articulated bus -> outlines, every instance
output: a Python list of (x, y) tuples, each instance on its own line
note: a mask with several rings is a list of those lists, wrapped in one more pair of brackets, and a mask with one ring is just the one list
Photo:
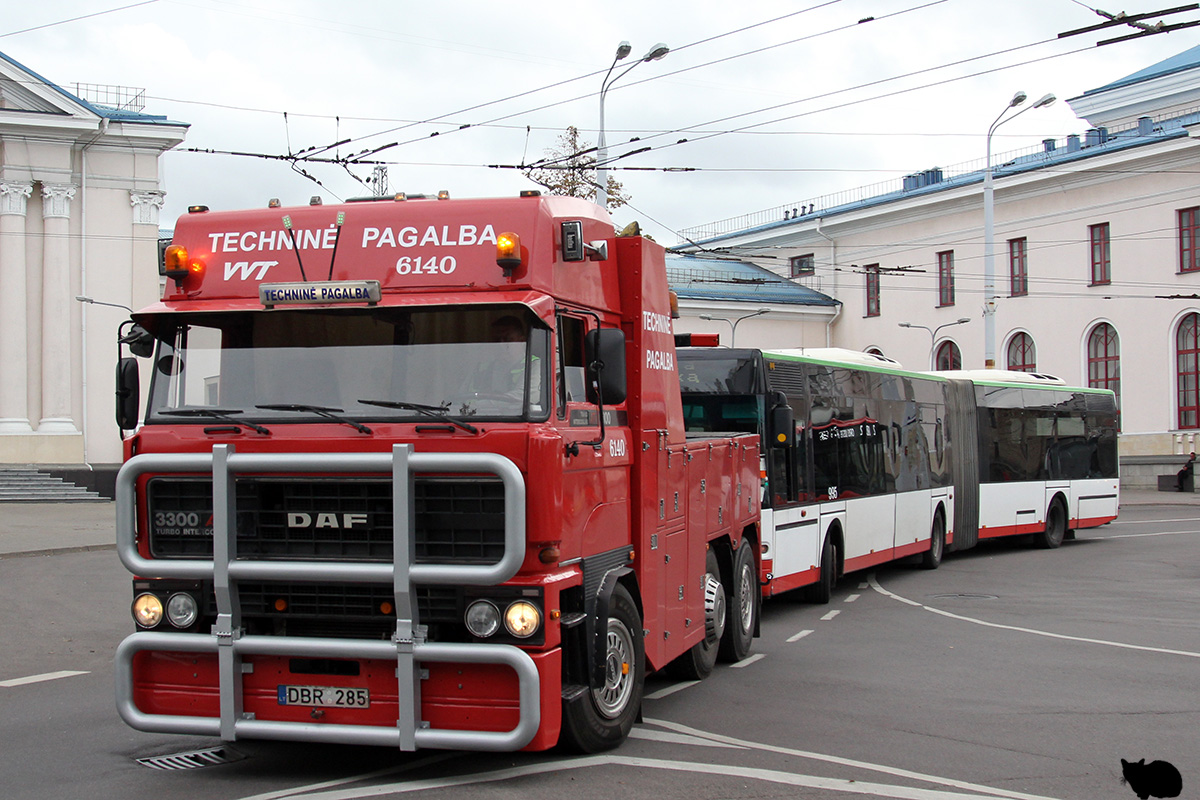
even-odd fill
[(815, 602), (827, 602), (840, 575), (911, 556), (927, 569), (937, 568), (945, 551), (971, 548), (982, 538), (1030, 534), (1037, 545), (1053, 549), (1080, 528), (1102, 525), (1116, 517), (1119, 500), (1115, 396), (1109, 391), (1069, 387), (1056, 377), (1001, 371), (924, 373), (908, 371), (890, 359), (844, 349), (766, 350), (687, 347), (677, 352), (687, 430), (758, 432), (763, 441), (762, 590), (765, 597), (800, 588)]

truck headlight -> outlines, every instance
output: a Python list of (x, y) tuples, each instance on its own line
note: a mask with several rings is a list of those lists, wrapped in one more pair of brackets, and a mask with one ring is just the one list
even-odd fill
[(168, 600), (166, 606), (166, 615), (169, 622), (177, 628), (187, 628), (194, 624), (198, 615), (198, 608), (196, 600), (188, 593), (180, 592), (172, 595)]
[(500, 623), (500, 616), (497, 607), (488, 600), (477, 600), (468, 607), (464, 616), (464, 621), (469, 632), (474, 636), (480, 638), (486, 638), (492, 636), (498, 631)]
[(132, 614), (136, 622), (140, 627), (149, 628), (155, 627), (162, 621), (164, 612), (162, 601), (159, 597), (151, 593), (144, 593), (137, 596), (133, 602), (132, 609)]
[(537, 606), (525, 601), (515, 601), (507, 607), (504, 617), (505, 625), (510, 634), (518, 638), (527, 638), (535, 634), (541, 626), (541, 613)]

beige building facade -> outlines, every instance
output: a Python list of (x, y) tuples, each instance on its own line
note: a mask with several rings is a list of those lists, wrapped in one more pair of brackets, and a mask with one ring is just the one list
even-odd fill
[[(912, 369), (986, 367), (988, 325), (994, 330), (994, 366), (1053, 374), (1072, 384), (1111, 387), (1120, 397), (1123, 458), (1188, 453), (1200, 441), (1200, 174), (1200, 47), (1067, 102), (1091, 128), (1082, 136), (1047, 141), (1027, 152), (994, 154), (993, 280), (989, 282), (985, 256), (984, 163), (914, 172), (891, 190), (792, 204), (683, 232), (706, 249), (748, 258), (768, 251), (793, 280), (841, 301), (843, 310), (831, 328), (834, 346), (880, 352)], [(803, 346), (747, 329), (739, 331), (739, 345), (764, 347)], [(994, 311), (990, 324), (984, 311), (990, 295)]]
[(0, 53), (0, 464), (89, 465), (120, 463), (122, 454), (121, 438), (114, 419), (114, 373), (117, 357), (117, 328), (131, 309), (153, 302), (159, 296), (158, 245), (159, 212), (163, 204), (159, 165), (160, 154), (183, 141), (187, 125), (141, 113), (137, 99), (119, 91), (108, 106), (79, 97), (109, 87), (89, 87), (75, 95)]

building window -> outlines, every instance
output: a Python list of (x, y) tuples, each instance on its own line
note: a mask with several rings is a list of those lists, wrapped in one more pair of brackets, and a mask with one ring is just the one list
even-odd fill
[(791, 257), (789, 261), (790, 265), (790, 275), (792, 278), (809, 276), (815, 275), (815, 258), (814, 254), (808, 254)]
[(958, 370), (962, 369), (962, 359), (960, 350), (956, 344), (952, 341), (945, 341), (938, 348), (936, 352), (935, 367), (936, 371)]
[(1028, 294), (1027, 257), (1027, 239), (1023, 237), (1008, 241), (1009, 251), (1010, 279), (1010, 296), (1024, 296)]
[(1036, 355), (1034, 343), (1031, 336), (1023, 331), (1016, 334), (1010, 339), (1007, 350), (1007, 368), (1012, 371), (1029, 372), (1036, 372)]
[(939, 296), (939, 307), (952, 306), (955, 301), (954, 294), (953, 251), (937, 252)]
[(865, 352), (870, 355), (881, 357), (884, 357), (884, 353), (880, 348), (876, 347), (869, 347)]
[(879, 264), (874, 264), (865, 266), (866, 286), (866, 317), (874, 317), (880, 315), (880, 301)]
[(1088, 387), (1113, 390), (1116, 395), (1118, 410), (1120, 406), (1120, 369), (1119, 340), (1115, 330), (1109, 323), (1101, 323), (1091, 330), (1087, 342)]
[(1200, 315), (1193, 312), (1184, 317), (1178, 328), (1176, 339), (1177, 397), (1177, 411), (1178, 427), (1182, 429), (1200, 428)]
[(1089, 226), (1090, 256), (1090, 285), (1108, 285), (1111, 281), (1110, 244), (1110, 237), (1109, 222), (1096, 225)]
[(1198, 241), (1200, 234), (1200, 207), (1194, 207), (1178, 211), (1180, 267), (1180, 272), (1193, 272), (1200, 271), (1200, 249)]

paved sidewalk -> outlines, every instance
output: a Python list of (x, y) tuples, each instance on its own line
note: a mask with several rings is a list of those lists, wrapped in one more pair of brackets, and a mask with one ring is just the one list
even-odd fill
[[(42, 555), (57, 552), (115, 548), (115, 502), (95, 503), (0, 503), (0, 558)], [(1122, 506), (1187, 506), (1200, 507), (1200, 493), (1189, 494), (1148, 490), (1124, 490), (1121, 499)]]

